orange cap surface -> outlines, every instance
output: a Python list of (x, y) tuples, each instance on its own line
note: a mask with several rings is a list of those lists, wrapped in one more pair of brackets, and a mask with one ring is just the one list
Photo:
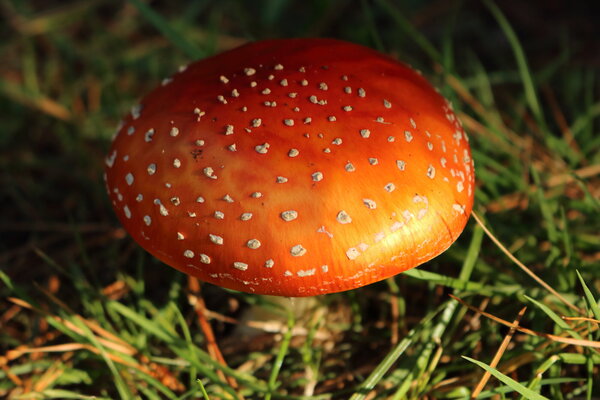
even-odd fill
[(121, 223), (142, 247), (167, 264), (204, 281), (245, 292), (287, 296), (308, 296), (349, 290), (381, 280), (422, 264), (449, 248), (463, 230), (473, 205), (474, 170), (467, 138), (449, 103), (412, 69), (371, 49), (345, 42), (326, 39), (287, 39), (255, 42), (187, 66), (148, 95), (125, 118), (106, 159), (106, 187)]

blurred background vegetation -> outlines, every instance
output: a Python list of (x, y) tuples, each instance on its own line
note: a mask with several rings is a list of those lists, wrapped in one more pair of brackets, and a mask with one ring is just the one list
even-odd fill
[[(599, 346), (600, 238), (600, 4), (594, 1), (278, 0), (117, 1), (113, 0), (4, 0), (0, 2), (0, 254), (0, 398), (196, 398), (373, 399), (511, 398), (591, 399), (600, 397)], [(414, 65), (453, 102), (471, 138), (477, 174), (476, 210), (501, 243), (560, 296), (554, 295), (520, 269), (472, 220), (458, 242), (447, 252), (426, 265), (384, 282), (346, 293), (323, 296), (303, 305), (227, 291), (190, 280), (147, 255), (120, 228), (105, 194), (101, 178), (105, 153), (119, 120), (139, 98), (184, 64), (259, 38), (336, 37), (372, 47)], [(497, 317), (555, 337), (528, 332), (512, 332), (490, 316)], [(489, 315), (479, 313), (448, 297), (452, 294)]]

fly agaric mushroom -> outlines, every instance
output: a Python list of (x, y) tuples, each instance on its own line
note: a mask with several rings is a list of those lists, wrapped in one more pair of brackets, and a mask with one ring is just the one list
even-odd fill
[(463, 230), (473, 205), (474, 169), (467, 137), (449, 104), (414, 70), (384, 55), (355, 44), (326, 39), (286, 39), (255, 42), (187, 66), (145, 97), (122, 122), (106, 160), (106, 186), (119, 219), (134, 239), (149, 252), (172, 267), (207, 282), (244, 292), (288, 296), (308, 296), (349, 290), (379, 281), (424, 263), (448, 248)]

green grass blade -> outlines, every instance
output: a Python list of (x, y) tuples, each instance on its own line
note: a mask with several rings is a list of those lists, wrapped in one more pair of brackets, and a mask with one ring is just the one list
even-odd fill
[(293, 328), (295, 324), (295, 319), (292, 311), (288, 310), (287, 329), (284, 333), (280, 348), (278, 352), (275, 360), (272, 367), (268, 382), (269, 393), (266, 393), (265, 400), (270, 400), (273, 392), (276, 388), (277, 378), (281, 369), (284, 359), (288, 351), (289, 347), (292, 337), (293, 332)]
[(421, 47), (422, 50), (432, 59), (437, 62), (441, 62), (442, 56), (432, 43), (404, 16), (402, 12), (395, 7), (389, 0), (377, 0), (376, 2), (394, 21), (399, 28), (406, 34), (411, 37), (414, 42)]
[(594, 316), (598, 320), (600, 320), (600, 308), (596, 300), (588, 287), (585, 282), (583, 278), (578, 270), (575, 270), (581, 285), (584, 291), (585, 296), (589, 306)]
[(498, 6), (491, 0), (482, 0), (494, 17), (506, 36), (513, 50), (521, 78), (522, 83), (524, 88), (525, 96), (528, 105), (536, 119), (542, 126), (545, 126), (544, 122), (543, 112), (538, 99), (533, 79), (530, 71), (528, 65), (524, 50), (515, 32), (507, 19)]
[(483, 369), (491, 374), (499, 380), (529, 400), (549, 400), (549, 399), (529, 389), (525, 386), (509, 377), (503, 374), (496, 369), (484, 363), (466, 356), (461, 357), (477, 365)]
[(202, 58), (206, 56), (205, 52), (187, 40), (175, 30), (172, 27), (162, 16), (145, 3), (140, 0), (129, 0), (149, 22), (167, 38), (187, 55), (194, 60)]
[(391, 367), (413, 342), (413, 337), (415, 334), (415, 330), (411, 330), (407, 336), (397, 344), (394, 348), (372, 372), (351, 397), (350, 400), (363, 400), (366, 396), (384, 376)]
[(197, 379), (197, 381), (196, 381), (199, 386), (204, 400), (210, 400), (209, 396), (205, 388), (203, 383), (202, 383), (201, 379)]
[(114, 379), (115, 386), (121, 397), (128, 399), (133, 397), (133, 395), (123, 379), (120, 372), (108, 355), (107, 351), (101, 343), (96, 338), (93, 332), (78, 318), (74, 318), (71, 322), (78, 326), (82, 330), (84, 335), (94, 347), (98, 349), (100, 355), (108, 367)]
[(553, 320), (557, 326), (566, 331), (571, 332), (572, 336), (578, 339), (583, 339), (580, 335), (568, 325), (566, 321), (564, 320), (551, 309), (544, 304), (526, 295), (524, 295), (525, 298), (536, 305), (539, 308)]

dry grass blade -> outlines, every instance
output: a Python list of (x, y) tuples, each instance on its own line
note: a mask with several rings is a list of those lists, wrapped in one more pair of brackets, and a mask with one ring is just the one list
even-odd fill
[[(197, 316), (199, 324), (206, 339), (207, 343), (207, 349), (210, 356), (222, 365), (227, 367), (227, 364), (221, 352), (210, 324), (207, 319), (206, 312), (206, 306), (203, 298), (201, 294), (201, 287), (199, 282), (196, 278), (189, 276), (188, 279), (188, 287), (190, 291), (188, 298), (189, 303), (193, 306)], [(227, 382), (234, 389), (240, 387), (234, 377), (227, 375), (227, 376), (221, 371), (216, 371), (222, 380)], [(239, 398), (243, 399), (242, 395), (238, 394)]]
[[(109, 338), (98, 337), (97, 340), (105, 347), (118, 352), (129, 355), (134, 355), (137, 351), (130, 345), (114, 335), (98, 326), (94, 323), (92, 323), (84, 319), (80, 316), (76, 316), (91, 329), (95, 331), (101, 336), (105, 335)], [(34, 307), (27, 302), (21, 299), (10, 297), (8, 300), (24, 308), (30, 309), (40, 313), (48, 317), (65, 326), (77, 334), (84, 335), (84, 333), (81, 329), (71, 322), (54, 315), (50, 315), (43, 310)]]
[(471, 310), (480, 314), (492, 320), (510, 328), (514, 327), (514, 329), (522, 333), (545, 338), (549, 340), (569, 345), (588, 347), (596, 349), (600, 349), (600, 341), (596, 341), (581, 339), (576, 339), (569, 337), (564, 337), (546, 333), (534, 331), (530, 329), (516, 326), (514, 324), (479, 309), (467, 303), (461, 299), (451, 294), (449, 296)]
[[(496, 368), (501, 358), (509, 344), (516, 330), (516, 328), (519, 324), (526, 310), (526, 307), (522, 308), (513, 322), (513, 325), (503, 340), (491, 363), (488, 365), (493, 368)], [(474, 389), (471, 395), (472, 400), (477, 398), (477, 397), (485, 387), (488, 381), (491, 376), (490, 372), (486, 371), (477, 385)]]
[(564, 316), (561, 318), (567, 321), (581, 321), (592, 322), (598, 324), (600, 324), (600, 320), (594, 319), (595, 318), (581, 317), (568, 317)]
[(567, 306), (578, 313), (583, 313), (580, 309), (571, 303), (559, 293), (535, 274), (535, 273), (522, 263), (499, 241), (489, 230), (475, 211), (473, 211), (472, 214), (476, 221), (482, 228), (486, 234), (506, 256), (527, 274)]

